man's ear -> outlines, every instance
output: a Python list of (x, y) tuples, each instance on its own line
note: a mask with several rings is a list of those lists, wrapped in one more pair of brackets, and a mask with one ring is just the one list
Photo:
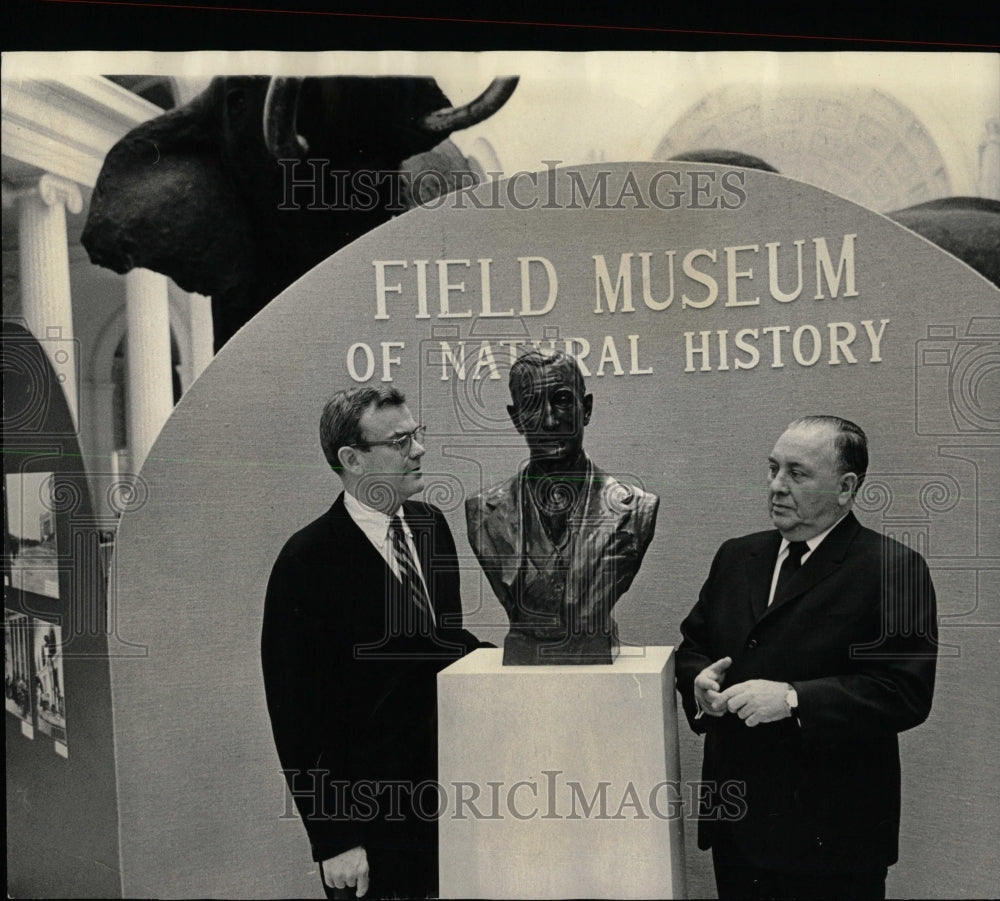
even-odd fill
[(519, 408), (515, 405), (511, 404), (507, 406), (507, 411), (510, 418), (518, 433), (524, 434), (524, 428), (520, 417)]
[(852, 501), (857, 488), (858, 478), (857, 474), (850, 472), (840, 475), (839, 484), (838, 505), (844, 506)]
[(593, 394), (586, 394), (583, 399), (584, 421), (584, 426), (588, 425), (592, 415), (593, 399)]
[(364, 470), (364, 464), (356, 448), (348, 446), (343, 446), (338, 451), (338, 459), (343, 472), (347, 472), (359, 475), (363, 474)]

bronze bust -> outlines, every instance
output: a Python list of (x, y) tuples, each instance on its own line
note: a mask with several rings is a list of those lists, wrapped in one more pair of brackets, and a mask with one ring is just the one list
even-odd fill
[(507, 409), (513, 423), (528, 444), (529, 460), (514, 477), (465, 501), (469, 540), (494, 591), (509, 616), (510, 630), (505, 640), (503, 665), (612, 663), (618, 651), (618, 635), (611, 608), (630, 587), (653, 535), (659, 500), (656, 495), (620, 481), (596, 467), (583, 449), (584, 430), (592, 415), (593, 397), (585, 392), (583, 376), (575, 359), (563, 353), (545, 354), (535, 351), (520, 357), (511, 368), (509, 386), (512, 402)]

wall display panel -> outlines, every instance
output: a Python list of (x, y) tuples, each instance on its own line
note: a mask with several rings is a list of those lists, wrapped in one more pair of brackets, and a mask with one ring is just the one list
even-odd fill
[[(105, 603), (105, 584), (99, 556), (99, 520), (95, 517), (77, 429), (58, 376), (44, 347), (21, 323), (3, 320), (2, 355), (4, 403), (4, 510), (8, 525), (4, 564), (5, 644), (6, 765), (7, 885), (12, 896), (120, 897), (112, 715), (109, 682), (109, 654), (123, 652)], [(20, 554), (19, 536), (28, 536), (27, 547), (43, 533), (51, 550), (44, 570), (30, 564), (23, 580), (11, 560)], [(58, 593), (32, 590), (45, 584), (32, 581), (40, 571), (58, 587)]]

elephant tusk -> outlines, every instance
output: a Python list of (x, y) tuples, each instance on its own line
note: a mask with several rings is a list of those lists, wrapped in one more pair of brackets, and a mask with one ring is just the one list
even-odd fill
[(277, 158), (299, 158), (306, 149), (304, 140), (297, 135), (296, 122), (298, 100), (302, 82), (302, 78), (285, 78), (273, 77), (269, 84), (263, 108), (263, 134), (265, 143), (270, 153)]
[(519, 80), (518, 76), (495, 78), (481, 95), (466, 105), (438, 110), (423, 117), (418, 126), (425, 132), (445, 136), (457, 130), (468, 128), (490, 117), (505, 104), (515, 89)]

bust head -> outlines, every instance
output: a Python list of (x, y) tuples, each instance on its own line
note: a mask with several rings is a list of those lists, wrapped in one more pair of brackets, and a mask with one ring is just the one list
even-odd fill
[(520, 357), (510, 369), (509, 386), (512, 402), (507, 409), (513, 424), (527, 441), (531, 465), (548, 473), (573, 470), (582, 457), (584, 430), (591, 418), (593, 397), (586, 393), (582, 374), (576, 359), (562, 352), (549, 354), (533, 351)]

